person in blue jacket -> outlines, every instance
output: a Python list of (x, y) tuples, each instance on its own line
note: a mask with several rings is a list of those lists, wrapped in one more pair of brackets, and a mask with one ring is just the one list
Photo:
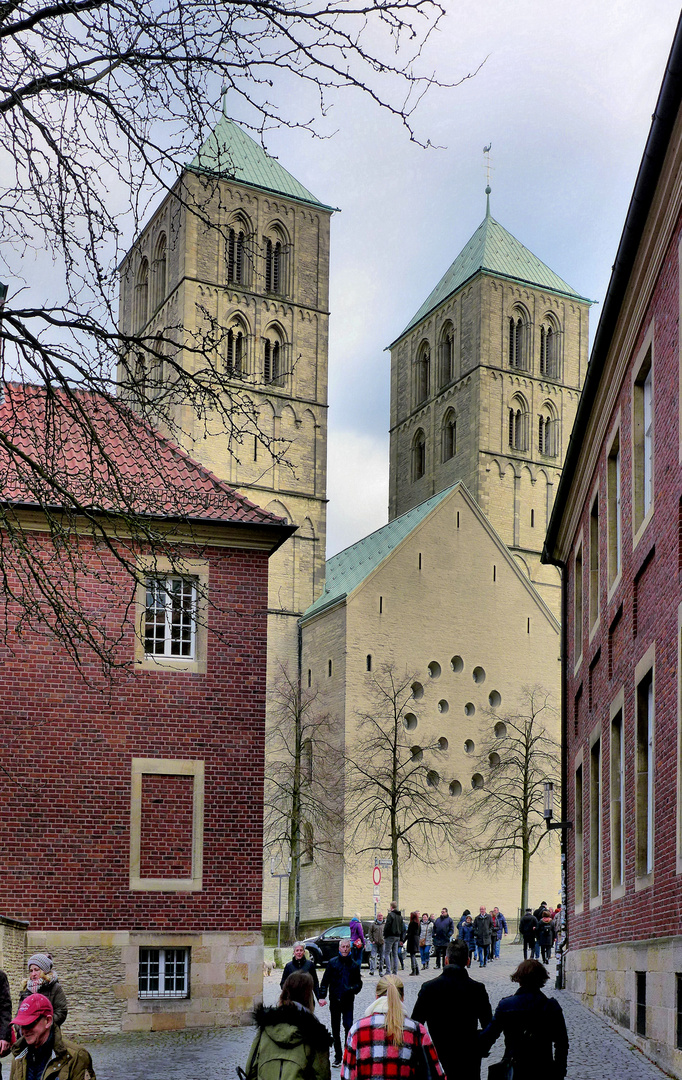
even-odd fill
[(496, 932), (493, 942), (494, 950), (494, 958), (497, 959), (500, 957), (500, 948), (502, 936), (508, 934), (508, 929), (507, 922), (504, 915), (500, 912), (498, 907), (494, 907), (493, 910), (494, 923)]

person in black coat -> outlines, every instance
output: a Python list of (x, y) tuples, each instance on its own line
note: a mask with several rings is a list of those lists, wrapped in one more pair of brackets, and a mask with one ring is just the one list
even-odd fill
[(341, 1063), (343, 1049), (340, 1037), (341, 1021), (343, 1024), (346, 1038), (353, 1023), (354, 996), (363, 988), (360, 968), (350, 955), (350, 938), (344, 938), (339, 941), (339, 954), (329, 961), (322, 980), (319, 1003), (321, 1007), (326, 1004), (327, 990), (329, 990), (330, 1015), (335, 1054), (334, 1067), (338, 1067)]
[(538, 922), (530, 908), (526, 908), (525, 913), (519, 923), (519, 931), (523, 939), (523, 950), (524, 960), (529, 958), (527, 953), (530, 953), (530, 958), (534, 957), (536, 937)]
[(411, 1018), (426, 1025), (448, 1080), (479, 1080), (481, 1057), (476, 1039), (479, 1023), (483, 1028), (492, 1021), (492, 1011), (485, 985), (470, 978), (466, 969), (469, 951), (465, 941), (458, 939), (448, 945), (443, 974), (421, 986)]
[(11, 1027), (10, 1022), (12, 1018), (12, 1007), (10, 990), (7, 976), (4, 971), (0, 970), (0, 1055), (4, 1055), (9, 1051), (11, 1043)]
[(313, 982), (313, 990), (316, 998), (319, 1002), (320, 994), (320, 989), (315, 964), (311, 959), (306, 959), (305, 954), (305, 947), (302, 942), (295, 942), (293, 949), (293, 958), (285, 965), (279, 987), (283, 988), (285, 982), (289, 975), (297, 971), (307, 972), (311, 975)]
[(513, 1065), (514, 1080), (536, 1080), (539, 1076), (551, 1080), (563, 1080), (567, 1068), (568, 1038), (562, 1008), (554, 998), (547, 998), (541, 989), (548, 980), (549, 976), (544, 966), (536, 959), (527, 959), (521, 963), (510, 978), (520, 986), (514, 995), (501, 999), (492, 1020), (479, 1037), (479, 1044), (482, 1055), (487, 1056), (496, 1039), (503, 1033), (505, 1037), (504, 1062)]

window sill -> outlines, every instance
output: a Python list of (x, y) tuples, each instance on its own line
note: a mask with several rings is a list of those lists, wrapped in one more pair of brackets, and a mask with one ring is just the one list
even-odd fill
[(612, 887), (611, 892), (611, 901), (613, 902), (622, 899), (626, 894), (626, 886), (624, 882), (620, 884)]
[(641, 892), (651, 887), (654, 882), (654, 874), (653, 871), (646, 875), (635, 878), (635, 892)]

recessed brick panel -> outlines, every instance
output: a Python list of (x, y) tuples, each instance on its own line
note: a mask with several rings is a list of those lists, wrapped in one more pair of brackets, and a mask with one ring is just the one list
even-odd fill
[(193, 804), (194, 778), (190, 776), (142, 774), (141, 811), (140, 877), (145, 878), (190, 878), (192, 873)]

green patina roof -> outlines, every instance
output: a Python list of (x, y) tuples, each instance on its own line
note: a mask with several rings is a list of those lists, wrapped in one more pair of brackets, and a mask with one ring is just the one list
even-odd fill
[(325, 588), (322, 594), (305, 612), (302, 618), (306, 619), (349, 595), (408, 535), (447, 496), (451, 493), (456, 485), (449, 487), (327, 560)]
[(204, 142), (189, 167), (194, 170), (216, 174), (243, 184), (275, 193), (328, 210), (334, 209), (323, 204), (318, 200), (276, 160), (267, 154), (263, 148), (235, 123), (223, 115), (211, 134)]
[(588, 302), (514, 237), (488, 213), (481, 224), (434, 289), (408, 324), (398, 340), (477, 273), (483, 271), (543, 288)]

